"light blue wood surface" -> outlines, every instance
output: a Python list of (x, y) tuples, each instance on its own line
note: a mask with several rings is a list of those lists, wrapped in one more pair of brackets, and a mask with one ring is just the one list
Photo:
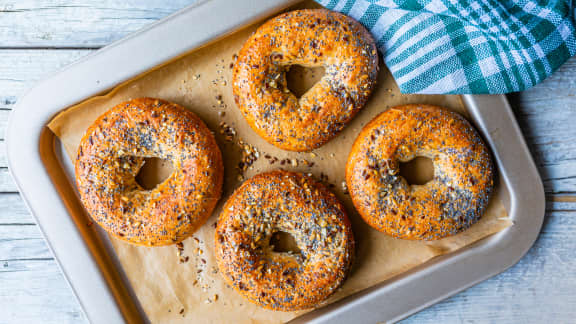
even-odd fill
[[(18, 99), (31, 85), (65, 65), (71, 63), (105, 45), (195, 2), (189, 0), (0, 0), (0, 323), (86, 323), (79, 305), (66, 283), (31, 216), (27, 211), (8, 173), (5, 155), (4, 131), (9, 113)], [(508, 323), (576, 323), (576, 59), (573, 58), (545, 82), (525, 92), (508, 96), (541, 172), (547, 192), (547, 217), (540, 238), (529, 252), (516, 266), (497, 276), (408, 318), (404, 323), (483, 323), (487, 322)]]

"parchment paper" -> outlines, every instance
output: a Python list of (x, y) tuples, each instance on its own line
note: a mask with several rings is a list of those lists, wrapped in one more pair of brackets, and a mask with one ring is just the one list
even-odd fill
[[(401, 95), (387, 69), (382, 65), (377, 86), (368, 104), (339, 136), (312, 153), (294, 153), (279, 150), (258, 137), (249, 127), (234, 104), (230, 82), (234, 57), (257, 24), (234, 34), (216, 43), (195, 51), (179, 59), (120, 86), (106, 95), (92, 98), (60, 113), (48, 126), (62, 141), (69, 156), (74, 158), (82, 134), (96, 118), (114, 105), (133, 98), (144, 97), (156, 97), (175, 102), (189, 108), (202, 118), (214, 132), (224, 156), (226, 171), (223, 198), (212, 216), (200, 230), (184, 242), (184, 248), (179, 256), (177, 246), (149, 248), (132, 245), (109, 237), (136, 294), (149, 319), (154, 323), (211, 322), (226, 323), (270, 323), (285, 322), (305, 312), (276, 312), (262, 309), (244, 300), (224, 283), (217, 270), (213, 251), (214, 227), (222, 204), (240, 183), (236, 167), (241, 158), (241, 151), (237, 143), (240, 138), (258, 150), (260, 158), (246, 171), (245, 178), (258, 173), (279, 168), (311, 173), (318, 178), (327, 176), (327, 182), (335, 185), (333, 190), (345, 204), (352, 222), (357, 245), (357, 256), (350, 276), (341, 289), (328, 302), (332, 302), (381, 282), (427, 261), (436, 256), (452, 252), (512, 225), (497, 194), (493, 196), (487, 211), (479, 223), (460, 235), (433, 242), (419, 242), (394, 239), (372, 229), (364, 223), (355, 211), (348, 195), (343, 192), (344, 167), (352, 143), (361, 128), (376, 115), (391, 106), (409, 103), (437, 104), (464, 113), (459, 96)], [(320, 76), (318, 71), (305, 71), (301, 70), (289, 76), (294, 88), (310, 84)], [(235, 130), (236, 135), (230, 143), (220, 131), (220, 122), (224, 122)], [(416, 178), (431, 171), (421, 166), (413, 170)], [(280, 160), (272, 165), (267, 154)], [(148, 172), (148, 177), (153, 177), (162, 169)], [(279, 161), (287, 158), (291, 161), (281, 165)], [(315, 163), (311, 167), (304, 160)], [(187, 263), (179, 261), (188, 257)]]

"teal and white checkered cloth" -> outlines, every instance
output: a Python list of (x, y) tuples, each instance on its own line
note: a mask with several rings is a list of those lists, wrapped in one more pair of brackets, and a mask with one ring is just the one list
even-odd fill
[(348, 15), (356, 19), (371, 31), (384, 57), (385, 62), (403, 93), (449, 94), (480, 93), (505, 93), (524, 90), (544, 80), (569, 58), (576, 54), (575, 15), (574, 0), (537, 1), (523, 0), (430, 0), (315, 0), (325, 7)]

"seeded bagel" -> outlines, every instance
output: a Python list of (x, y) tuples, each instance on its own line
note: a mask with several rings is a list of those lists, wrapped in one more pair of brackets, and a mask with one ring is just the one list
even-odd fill
[[(93, 219), (109, 233), (116, 237), (134, 244), (153, 246), (172, 244), (184, 240), (200, 227), (211, 214), (220, 196), (223, 178), (223, 167), (221, 153), (211, 132), (194, 113), (176, 104), (157, 99), (141, 98), (119, 104), (100, 116), (86, 132), (80, 143), (75, 164), (76, 183), (82, 202)], [(172, 164), (174, 171), (166, 180), (151, 190), (146, 190), (137, 183), (135, 178), (147, 157), (155, 157), (169, 160)]]
[[(493, 165), (489, 151), (478, 134), (466, 119), (456, 113), (440, 107), (425, 105), (406, 105), (391, 108), (379, 115), (364, 127), (353, 145), (346, 167), (346, 180), (354, 205), (364, 220), (371, 226), (396, 238), (415, 240), (435, 240), (462, 232), (478, 221), (486, 209), (493, 187)], [(418, 156), (430, 158), (434, 165), (434, 178), (423, 185), (410, 185), (399, 173), (399, 163), (409, 161)]]
[[(284, 311), (292, 311), (314, 307), (327, 298), (341, 286), (349, 271), (352, 260), (354, 242), (350, 224), (343, 206), (331, 192), (321, 184), (304, 174), (282, 171), (274, 171), (255, 176), (242, 184), (227, 201), (218, 221), (215, 237), (216, 255), (219, 268), (226, 281), (246, 299), (265, 308)], [(270, 244), (271, 236), (280, 231), (292, 234), (300, 250), (299, 254), (276, 252)]]
[[(249, 124), (260, 136), (270, 143), (282, 149), (293, 151), (309, 151), (322, 145), (338, 134), (353, 117), (365, 104), (376, 82), (378, 70), (378, 59), (376, 47), (371, 35), (365, 28), (353, 19), (341, 14), (324, 9), (306, 9), (293, 11), (277, 16), (264, 24), (248, 39), (239, 53), (233, 72), (233, 89), (235, 101)], [(286, 72), (292, 64), (307, 67), (324, 66), (325, 74), (321, 80), (298, 99), (287, 87)]]

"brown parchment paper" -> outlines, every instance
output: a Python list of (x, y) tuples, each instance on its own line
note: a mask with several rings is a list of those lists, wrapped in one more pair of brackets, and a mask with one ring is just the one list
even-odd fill
[[(236, 130), (235, 142), (241, 139), (255, 147), (261, 156), (246, 173), (246, 178), (262, 172), (279, 168), (311, 173), (319, 179), (321, 172), (328, 177), (328, 182), (336, 185), (333, 189), (346, 206), (352, 222), (357, 246), (357, 257), (350, 276), (343, 286), (327, 303), (333, 302), (374, 285), (421, 264), (436, 256), (452, 252), (512, 225), (497, 193), (493, 197), (486, 213), (479, 222), (467, 231), (453, 237), (431, 242), (417, 242), (394, 239), (372, 229), (364, 223), (355, 211), (348, 195), (343, 192), (344, 171), (346, 159), (353, 141), (362, 127), (376, 115), (391, 106), (409, 103), (421, 103), (441, 105), (466, 114), (459, 96), (401, 95), (386, 68), (382, 65), (378, 84), (368, 104), (339, 136), (312, 153), (296, 153), (279, 150), (258, 137), (249, 127), (234, 104), (231, 84), (233, 57), (258, 23), (206, 47), (202, 48), (120, 86), (105, 95), (92, 98), (62, 112), (47, 125), (60, 138), (69, 156), (74, 157), (83, 133), (96, 118), (114, 105), (133, 98), (144, 97), (156, 97), (175, 102), (189, 108), (202, 118), (215, 133), (224, 157), (225, 165), (225, 182), (222, 200), (212, 216), (200, 230), (184, 242), (183, 256), (190, 259), (181, 264), (176, 246), (150, 248), (132, 245), (109, 237), (145, 313), (153, 323), (209, 322), (216, 323), (270, 323), (285, 322), (305, 312), (278, 312), (265, 310), (244, 300), (232, 289), (226, 285), (218, 272), (213, 252), (214, 228), (222, 204), (240, 183), (235, 168), (241, 158), (239, 146), (226, 140), (220, 132), (220, 123), (224, 122)], [(300, 71), (288, 76), (293, 88), (306, 87), (319, 77), (319, 71)], [(297, 165), (291, 162), (280, 166), (280, 161), (271, 165), (265, 154), (282, 159), (297, 159)], [(428, 168), (418, 165), (411, 171), (416, 178), (431, 172)], [(154, 177), (163, 170), (148, 170), (148, 177)], [(303, 161), (315, 162), (312, 168)]]

